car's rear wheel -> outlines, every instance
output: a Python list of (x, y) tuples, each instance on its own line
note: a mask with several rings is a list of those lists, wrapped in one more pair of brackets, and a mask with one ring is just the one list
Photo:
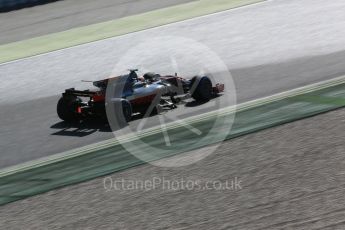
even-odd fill
[(193, 77), (191, 81), (191, 88), (194, 89), (192, 93), (192, 98), (197, 101), (207, 101), (211, 99), (212, 95), (212, 83), (210, 79), (206, 76), (201, 77), (199, 76), (195, 76), (197, 77)]
[(79, 122), (80, 118), (76, 112), (78, 104), (80, 103), (81, 99), (77, 97), (73, 96), (69, 97), (63, 97), (58, 101), (57, 108), (57, 113), (60, 119), (61, 119), (67, 122), (72, 123)]

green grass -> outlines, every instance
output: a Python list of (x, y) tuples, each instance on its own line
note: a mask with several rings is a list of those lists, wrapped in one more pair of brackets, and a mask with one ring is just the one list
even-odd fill
[(208, 14), (259, 2), (264, 1), (265, 0), (200, 0), (193, 2), (179, 5), (153, 11), (137, 15), (122, 18), (110, 21), (77, 28), (61, 32), (21, 41), (7, 44), (0, 46), (0, 63), (7, 62), (48, 52), (70, 47), (95, 41), (107, 38), (113, 37), (151, 28)]

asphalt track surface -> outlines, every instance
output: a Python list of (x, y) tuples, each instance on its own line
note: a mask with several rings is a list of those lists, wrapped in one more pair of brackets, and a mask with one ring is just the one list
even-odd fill
[[(147, 185), (150, 190), (137, 189), (127, 190), (121, 189), (122, 185), (118, 184), (118, 190), (104, 190), (104, 177), (53, 191), (0, 207), (0, 225), (12, 229), (20, 229), (24, 226), (28, 229), (168, 229), (292, 229), (344, 229), (345, 204), (343, 200), (345, 184), (344, 174), (345, 150), (344, 138), (345, 120), (345, 110), (338, 110), (332, 112), (269, 129), (224, 142), (215, 153), (195, 164), (179, 168), (160, 168), (148, 164), (110, 175), (113, 180), (124, 180), (127, 187), (133, 181), (151, 181), (156, 180), (175, 181), (174, 190), (169, 188), (169, 182), (164, 186), (157, 183), (155, 189)], [(223, 184), (236, 178), (240, 187), (223, 191), (211, 189), (203, 190), (196, 186), (192, 189), (187, 190), (186, 181), (198, 182), (203, 187), (209, 181), (219, 181)]]
[(99, 0), (95, 1), (91, 0), (64, 0), (62, 1), (54, 2), (47, 4), (0, 14), (0, 44), (4, 44), (31, 38), (52, 33), (63, 31), (77, 27), (90, 25), (91, 24), (102, 22), (149, 11), (192, 1), (193, 0), (142, 0), (138, 1), (132, 0)]
[[(82, 146), (112, 137), (112, 133), (106, 127), (90, 125), (78, 127), (70, 127), (60, 122), (56, 115), (55, 108), (59, 93), (68, 88), (79, 85), (82, 79), (99, 79), (110, 74), (115, 64), (126, 51), (136, 44), (161, 35), (171, 35), (190, 38), (203, 43), (217, 53), (231, 71), (236, 89), (238, 103), (270, 95), (301, 86), (343, 75), (345, 71), (343, 63), (345, 42), (343, 38), (345, 17), (343, 13), (345, 3), (339, 0), (328, 3), (321, 1), (281, 1), (277, 0), (241, 8), (182, 22), (93, 43), (0, 65), (0, 71), (2, 82), (0, 86), (1, 102), (0, 120), (1, 126), (0, 142), (2, 153), (0, 157), (0, 167), (8, 166)], [(161, 50), (150, 50), (151, 70), (171, 72), (170, 62), (163, 62), (160, 58)], [(191, 114), (197, 114), (207, 109), (207, 104), (195, 107), (182, 107), (170, 113), (178, 117), (187, 111)], [(192, 64), (187, 62), (186, 74), (198, 71)], [(157, 120), (155, 116), (148, 121), (148, 126), (157, 125)], [(227, 94), (215, 100), (229, 100)], [(144, 50), (137, 50), (138, 55), (148, 52)], [(164, 53), (174, 54), (172, 49)], [(138, 120), (130, 124), (136, 127)], [(119, 73), (126, 70), (117, 69)]]

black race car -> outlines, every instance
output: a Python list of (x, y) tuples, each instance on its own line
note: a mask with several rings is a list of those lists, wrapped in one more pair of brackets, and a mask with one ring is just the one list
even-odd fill
[[(119, 103), (119, 112), (121, 112), (127, 122), (131, 120), (133, 113), (139, 113), (143, 114), (147, 113), (149, 108), (154, 108), (148, 113), (158, 113), (163, 109), (174, 109), (180, 101), (191, 97), (198, 101), (207, 101), (216, 95), (224, 91), (224, 84), (217, 83), (213, 86), (209, 77), (205, 76), (196, 76), (189, 79), (174, 75), (168, 75), (164, 76), (154, 73), (147, 73), (139, 77), (137, 74), (137, 69), (132, 69), (128, 74), (97, 81), (93, 81), (93, 85), (97, 87), (97, 90), (76, 90), (73, 88), (65, 90), (57, 105), (57, 113), (60, 118), (67, 122), (78, 122), (89, 117), (97, 117), (106, 120), (106, 108), (105, 110), (107, 87), (111, 81), (114, 86), (114, 95), (109, 95), (112, 101)], [(88, 100), (82, 100), (82, 98), (88, 98)]]

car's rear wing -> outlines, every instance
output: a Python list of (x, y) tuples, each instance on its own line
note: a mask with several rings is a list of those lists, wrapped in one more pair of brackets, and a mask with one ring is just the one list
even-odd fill
[(93, 97), (96, 93), (96, 92), (88, 90), (82, 90), (84, 91), (76, 90), (73, 88), (69, 88), (71, 89), (66, 89), (64, 93), (61, 95), (66, 96), (72, 96), (89, 97)]

